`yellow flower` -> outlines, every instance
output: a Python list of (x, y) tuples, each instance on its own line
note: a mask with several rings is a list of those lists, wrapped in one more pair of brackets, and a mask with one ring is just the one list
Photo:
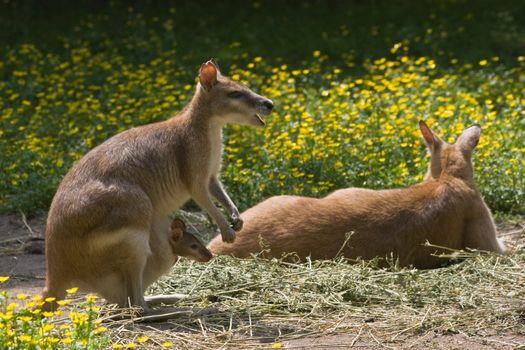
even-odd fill
[(88, 315), (78, 312), (72, 311), (71, 313), (70, 311), (69, 317), (73, 324), (81, 324), (85, 323), (88, 319)]
[(395, 54), (399, 49), (402, 45), (403, 44), (399, 42), (397, 43), (391, 48), (390, 52), (393, 54)]
[(106, 327), (102, 327), (102, 326), (97, 328), (92, 332), (95, 334), (99, 334), (104, 332), (108, 329)]
[(272, 349), (280, 349), (282, 348), (282, 344), (280, 343), (273, 343), (271, 346)]
[(16, 309), (19, 305), (16, 303), (11, 303), (7, 305), (6, 310), (8, 311), (12, 311)]
[(59, 342), (60, 340), (59, 338), (53, 337), (46, 337), (45, 336), (44, 341), (51, 344), (55, 344)]
[(63, 306), (67, 305), (71, 303), (71, 300), (67, 300), (67, 299), (65, 300), (58, 300), (57, 303), (59, 306)]
[(75, 294), (78, 290), (78, 288), (77, 287), (73, 287), (73, 288), (68, 289), (65, 291), (69, 294)]
[(173, 344), (170, 342), (163, 342), (162, 345), (163, 348), (166, 349), (173, 347)]
[(28, 322), (32, 320), (32, 317), (30, 316), (20, 316), (19, 315), (18, 320), (20, 320), (24, 322)]
[(97, 296), (92, 294), (89, 294), (85, 296), (86, 300), (86, 301), (90, 302), (94, 302), (97, 298)]
[(140, 343), (142, 343), (146, 342), (149, 338), (149, 337), (143, 335), (143, 336), (138, 337), (137, 341)]
[(28, 343), (31, 342), (32, 338), (31, 336), (25, 334), (20, 336), (19, 335), (19, 339), (20, 341)]
[(52, 330), (53, 328), (54, 330), (54, 324), (47, 324), (42, 326), (42, 331), (44, 332), (48, 332)]
[(0, 283), (3, 283), (7, 281), (8, 279), (9, 281), (9, 277), (7, 276), (0, 276)]

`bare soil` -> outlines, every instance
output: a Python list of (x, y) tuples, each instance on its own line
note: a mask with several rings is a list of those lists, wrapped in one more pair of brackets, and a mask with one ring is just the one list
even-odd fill
[[(400, 349), (505, 349), (525, 348), (525, 335), (509, 334), (494, 334), (488, 327), (486, 336), (470, 336), (466, 334), (437, 334), (432, 331), (415, 335), (411, 334), (396, 336), (395, 342), (384, 343), (367, 330), (367, 324), (363, 323), (356, 334), (340, 334), (335, 329), (333, 334), (313, 335), (306, 335), (282, 343), (282, 348), (289, 349), (348, 349), (352, 348), (369, 349), (381, 349), (385, 348)], [(31, 295), (40, 294), (44, 284), (45, 269), (44, 248), (44, 239), (45, 217), (40, 217), (27, 220), (23, 214), (0, 215), (0, 276), (10, 276), (9, 280), (1, 285), (2, 290), (6, 290), (12, 294), (23, 293)], [(513, 249), (525, 246), (525, 217), (498, 223), (499, 236), (504, 239), (507, 245)], [(169, 322), (161, 324), (149, 324), (149, 329), (153, 327), (163, 331), (175, 331)], [(263, 342), (262, 347), (270, 348), (273, 341), (269, 343)]]
[(44, 246), (44, 238), (45, 218), (36, 218), (28, 221), (22, 214), (18, 215), (0, 215), (0, 276), (9, 276), (10, 278), (7, 282), (2, 285), (2, 289), (6, 289), (13, 294), (20, 293), (35, 294), (39, 294), (44, 284), (45, 269)]

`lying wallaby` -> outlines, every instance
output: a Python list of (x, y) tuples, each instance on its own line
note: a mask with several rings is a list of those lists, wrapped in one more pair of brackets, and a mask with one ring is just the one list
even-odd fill
[[(221, 166), (222, 144), (222, 129), (227, 122), (257, 126), (265, 125), (260, 115), (269, 115), (273, 106), (272, 101), (257, 94), (246, 87), (221, 75), (217, 65), (211, 60), (201, 66), (196, 91), (190, 103), (175, 117), (165, 121), (134, 128), (114, 136), (92, 150), (70, 169), (57, 190), (49, 211), (46, 230), (46, 283), (43, 296), (64, 298), (66, 288), (77, 286), (102, 294), (110, 301), (123, 307), (128, 305), (139, 306), (148, 312), (143, 295), (145, 289), (173, 265), (173, 253), (171, 249), (168, 214), (179, 208), (190, 198), (209, 213), (218, 225), (225, 241), (232, 242), (242, 225), (238, 210), (225, 191), (218, 177)], [(232, 229), (212, 201), (212, 196), (220, 202), (230, 214)]]
[(430, 254), (436, 252), (436, 247), (424, 247), (426, 240), (434, 245), (457, 249), (472, 248), (502, 253), (505, 247), (496, 237), (496, 231), (491, 214), (474, 183), (471, 156), (480, 136), (480, 125), (475, 125), (463, 131), (454, 145), (443, 141), (431, 131), (422, 120), (419, 125), (431, 155), (430, 166), (423, 182), (405, 189), (375, 190), (352, 188), (339, 190), (321, 199), (293, 196), (278, 196), (270, 198), (243, 213), (244, 227), (237, 235), (236, 243), (229, 245), (222, 244), (216, 237), (207, 247), (215, 254), (229, 254), (239, 257), (247, 257), (266, 248), (272, 256), (279, 257), (284, 253), (295, 252), (301, 260), (309, 256), (313, 259), (333, 258), (339, 254), (349, 258), (361, 257), (367, 259), (394, 255), (402, 266), (412, 265), (419, 268), (431, 268), (440, 266), (444, 260)]
[(172, 251), (176, 259), (179, 255), (180, 256), (194, 260), (198, 262), (208, 262), (213, 256), (211, 252), (207, 249), (199, 239), (189, 232), (187, 231), (185, 223), (179, 219), (174, 219), (171, 224), (171, 234), (169, 238), (169, 244), (171, 245)]

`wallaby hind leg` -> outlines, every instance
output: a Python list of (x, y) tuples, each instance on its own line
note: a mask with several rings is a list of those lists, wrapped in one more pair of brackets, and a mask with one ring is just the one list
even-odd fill
[[(46, 271), (45, 286), (42, 292), (42, 296), (44, 304), (42, 306), (42, 311), (55, 311), (58, 307), (57, 301), (66, 299), (67, 294), (66, 289), (73, 287), (66, 268), (64, 269), (65, 262), (61, 259), (57, 259), (57, 254), (52, 250), (48, 250), (46, 253)], [(54, 298), (56, 299), (46, 302), (45, 300), (49, 298)]]
[(110, 303), (114, 303), (123, 308), (131, 306), (137, 306), (145, 309), (147, 306), (144, 301), (144, 291), (143, 274), (148, 258), (151, 253), (149, 242), (149, 230), (134, 228), (123, 228), (112, 232), (104, 234), (106, 242), (98, 241), (97, 246), (93, 245), (92, 248), (98, 248), (99, 253), (94, 256), (102, 264), (105, 271), (99, 276), (93, 276), (92, 280), (94, 281), (92, 290), (100, 294)]
[(155, 322), (164, 321), (182, 316), (184, 317), (195, 316), (197, 317), (206, 315), (219, 311), (215, 308), (202, 308), (204, 309), (186, 307), (176, 308), (172, 307), (166, 308), (153, 309), (149, 307), (158, 303), (171, 303), (187, 296), (184, 295), (161, 295), (157, 296), (144, 298), (148, 306), (139, 311), (139, 316), (135, 317), (132, 315), (124, 315), (121, 313), (108, 317), (110, 319), (122, 319), (133, 318), (134, 321), (139, 322)]
[(161, 295), (145, 296), (144, 298), (147, 305), (151, 307), (156, 305), (163, 304), (174, 304), (181, 300), (189, 298), (189, 295), (185, 294), (170, 294), (168, 295)]
[(143, 291), (141, 279), (139, 275), (133, 273), (128, 270), (119, 271), (100, 279), (95, 288), (98, 293), (110, 304), (116, 304), (121, 308), (126, 308), (134, 306), (146, 309), (147, 307), (141, 294)]
[[(42, 306), (42, 311), (55, 311), (58, 307), (57, 301), (64, 300), (67, 294), (65, 290), (69, 287), (62, 283), (58, 283), (52, 279), (51, 280), (48, 275), (46, 279), (46, 285), (42, 292), (42, 296), (44, 304)], [(56, 299), (49, 301), (45, 301), (46, 299), (51, 297)]]
[(143, 273), (147, 258), (146, 256), (137, 256), (135, 260), (133, 260), (121, 272), (121, 277), (124, 282), (122, 286), (122, 292), (119, 297), (117, 304), (121, 307), (137, 306), (142, 307), (145, 311), (149, 309), (144, 300)]
[(127, 282), (126, 284), (127, 288), (126, 299), (127, 297), (126, 304), (129, 306), (138, 306), (142, 307), (145, 311), (149, 309), (147, 305), (144, 300), (144, 293), (142, 279), (142, 273), (136, 274), (138, 273), (128, 273)]
[(164, 308), (160, 309), (154, 310), (149, 310), (145, 312), (139, 317), (134, 319), (135, 321), (140, 322), (155, 322), (164, 321), (182, 316), (187, 317), (200, 317), (216, 313), (219, 311), (217, 308)]

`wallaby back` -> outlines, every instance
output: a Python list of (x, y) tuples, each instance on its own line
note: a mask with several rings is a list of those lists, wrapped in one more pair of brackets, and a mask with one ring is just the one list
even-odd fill
[(209, 243), (208, 248), (215, 254), (228, 254), (243, 258), (264, 250), (263, 255), (280, 257), (285, 253), (295, 253), (298, 258), (326, 259), (342, 256), (353, 258), (391, 257), (398, 260), (401, 266), (413, 265), (419, 268), (431, 268), (440, 266), (444, 260), (431, 255), (442, 250), (424, 246), (426, 240), (434, 245), (455, 249), (472, 248), (502, 253), (505, 247), (496, 237), (496, 231), (490, 212), (473, 181), (472, 174), (471, 155), (479, 139), (480, 127), (476, 125), (465, 130), (454, 144), (447, 144), (433, 133), (424, 122), (420, 122), (420, 128), (431, 155), (429, 170), (423, 182), (405, 189), (375, 190), (357, 188), (341, 189), (321, 199), (293, 196), (279, 196), (270, 198), (243, 213), (244, 226), (233, 244), (225, 245), (216, 238)]

